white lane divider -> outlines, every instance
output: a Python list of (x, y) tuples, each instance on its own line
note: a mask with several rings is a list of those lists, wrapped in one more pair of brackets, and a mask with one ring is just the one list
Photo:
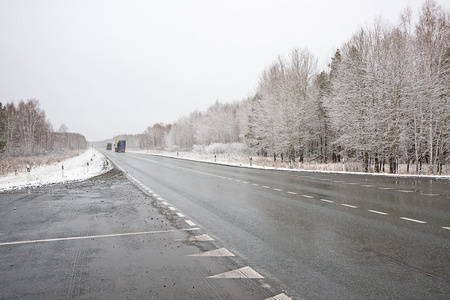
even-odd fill
[(221, 249), (217, 249), (200, 253), (194, 254), (189, 255), (189, 256), (200, 257), (234, 257), (235, 255), (226, 249), (224, 248), (219, 248)]
[(441, 227), (444, 229), (450, 230), (450, 227)]
[(286, 193), (294, 195), (298, 194), (297, 193), (289, 191), (286, 192)]
[(399, 218), (404, 220), (418, 223), (423, 224), (427, 223), (427, 222), (415, 219), (408, 218), (404, 217), (401, 217)]
[(330, 203), (334, 203), (334, 201), (326, 199), (321, 199), (319, 200), (325, 202)]
[(181, 213), (177, 212), (179, 213), (175, 213), (180, 217), (185, 217), (185, 215)]
[(367, 211), (378, 214), (383, 215), (387, 215), (389, 214), (384, 212), (373, 210), (367, 210)]
[(227, 272), (207, 277), (208, 278), (220, 278), (239, 279), (260, 279), (265, 278), (251, 268), (247, 266), (242, 268)]
[(168, 207), (170, 211), (171, 209), (173, 211), (177, 209), (171, 206)]
[[(165, 201), (160, 202), (164, 205), (170, 205)], [(162, 199), (161, 198), (161, 200), (162, 200)]]
[(352, 205), (343, 203), (343, 204), (340, 205), (351, 208), (359, 208), (356, 206)]
[(264, 188), (269, 189), (271, 187), (267, 186), (261, 186)]
[(315, 198), (313, 196), (307, 195), (302, 195), (303, 197), (308, 198)]
[(282, 190), (277, 188), (273, 188), (273, 190), (278, 191), (282, 191)]

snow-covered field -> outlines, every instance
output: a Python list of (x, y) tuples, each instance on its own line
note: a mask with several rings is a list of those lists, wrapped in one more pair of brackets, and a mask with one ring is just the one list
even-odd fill
[(111, 163), (98, 151), (94, 149), (90, 149), (80, 155), (63, 161), (59, 163), (55, 163), (50, 165), (33, 168), (31, 168), (29, 173), (25, 171), (17, 174), (12, 173), (5, 176), (0, 176), (0, 192), (4, 191), (20, 189), (28, 187), (35, 187), (48, 184), (59, 183), (73, 181), (81, 181), (104, 173), (112, 168)]

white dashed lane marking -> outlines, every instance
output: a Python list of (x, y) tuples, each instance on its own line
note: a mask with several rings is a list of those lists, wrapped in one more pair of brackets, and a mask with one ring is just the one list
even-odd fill
[(408, 218), (404, 217), (401, 217), (399, 218), (405, 220), (418, 223), (423, 224), (427, 223), (427, 222), (415, 219)]
[(352, 205), (343, 203), (343, 204), (340, 205), (351, 208), (359, 208), (356, 206)]
[(308, 198), (315, 198), (313, 196), (307, 195), (302, 195), (303, 197)]
[(221, 278), (240, 279), (260, 279), (265, 278), (251, 268), (247, 266), (239, 269), (227, 272), (212, 276), (206, 277), (209, 278)]
[(278, 191), (282, 191), (282, 190), (277, 188), (273, 188), (273, 190)]
[(450, 227), (441, 227), (444, 229), (450, 230)]
[(193, 236), (189, 237), (185, 239), (178, 239), (176, 240), (183, 241), (214, 241), (213, 237), (212, 239), (208, 234), (201, 234), (203, 235)]
[(171, 206), (169, 206), (169, 209), (173, 211), (174, 210), (175, 210), (177, 209)]
[(280, 294), (279, 294), (273, 297), (264, 299), (265, 300), (291, 300), (293, 299), (289, 297), (283, 293), (282, 293)]
[(286, 192), (289, 194), (296, 195), (297, 193), (289, 191)]
[(367, 211), (378, 214), (383, 215), (387, 215), (389, 214), (384, 212), (373, 210), (367, 210)]
[(236, 256), (225, 248), (221, 248), (219, 249), (213, 250), (201, 253), (188, 255), (191, 256), (202, 257), (231, 257)]
[(267, 186), (261, 186), (264, 188), (269, 189), (271, 187)]
[(334, 203), (334, 201), (326, 199), (321, 199), (319, 200), (325, 202), (330, 203)]
[(186, 223), (191, 226), (196, 226), (196, 224), (190, 220), (185, 220)]
[(185, 217), (185, 215), (181, 213), (175, 213), (180, 217)]

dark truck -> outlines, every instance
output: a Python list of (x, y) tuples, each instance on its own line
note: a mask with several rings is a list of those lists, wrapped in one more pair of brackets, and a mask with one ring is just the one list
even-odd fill
[(107, 143), (106, 150), (112, 150), (112, 143)]
[(115, 147), (115, 152), (125, 152), (126, 146), (126, 141), (124, 140), (120, 140), (116, 142)]

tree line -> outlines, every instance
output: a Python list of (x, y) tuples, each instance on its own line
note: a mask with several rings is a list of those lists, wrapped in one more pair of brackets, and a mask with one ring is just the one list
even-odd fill
[(26, 101), (21, 101), (16, 105), (12, 102), (4, 105), (0, 102), (0, 155), (3, 157), (12, 157), (38, 155), (68, 150), (83, 149), (87, 148), (87, 142), (84, 136), (80, 134), (67, 132), (67, 127), (62, 125), (59, 132), (55, 132), (51, 124), (46, 118), (45, 113), (40, 107), (39, 101), (35, 99), (31, 99)]
[(147, 148), (164, 148), (170, 150), (191, 150), (197, 145), (205, 146), (216, 143), (241, 143), (247, 145), (249, 150), (261, 156), (272, 156), (276, 159), (291, 161), (315, 161), (320, 163), (353, 161), (361, 164), (363, 170), (398, 172), (398, 164), (407, 164), (407, 172), (440, 172), (450, 159), (450, 14), (439, 6), (435, 1), (429, 0), (422, 5), (417, 22), (413, 23), (413, 12), (405, 8), (396, 27), (378, 19), (370, 27), (358, 29), (349, 40), (336, 50), (327, 70), (318, 71), (317, 58), (306, 49), (294, 49), (287, 57), (279, 56), (261, 75), (255, 94), (238, 102), (223, 104), (217, 102), (204, 112), (196, 111), (181, 117), (171, 125), (156, 124), (139, 136), (139, 143)]

